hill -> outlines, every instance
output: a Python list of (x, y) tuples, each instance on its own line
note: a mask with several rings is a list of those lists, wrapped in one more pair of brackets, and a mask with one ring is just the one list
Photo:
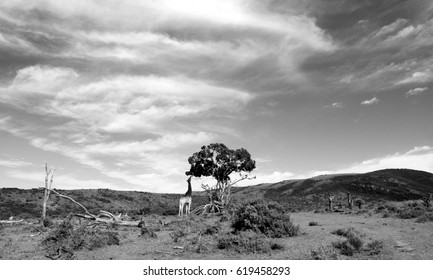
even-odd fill
[(293, 180), (288, 180), (272, 184), (261, 184), (248, 187), (236, 188), (231, 192), (240, 197), (255, 197), (268, 199), (291, 205), (296, 208), (311, 209), (326, 202), (325, 196), (331, 194), (336, 196), (335, 202), (338, 203), (345, 200), (348, 192), (354, 197), (369, 201), (389, 200), (398, 201), (416, 199), (420, 199), (430, 193), (433, 193), (433, 174), (428, 172), (406, 169), (386, 169), (362, 174), (341, 174), (323, 175), (307, 179)]
[[(335, 205), (344, 202), (349, 191), (353, 198), (359, 198), (368, 201), (383, 201), (392, 200), (397, 201), (419, 199), (429, 193), (433, 193), (433, 174), (426, 172), (404, 169), (388, 169), (362, 174), (339, 174), (319, 176), (307, 179), (297, 180), (289, 180), (271, 184), (262, 184), (246, 187), (233, 188), (232, 193), (234, 200), (261, 198), (277, 201), (285, 205), (292, 211), (323, 209), (326, 205), (326, 195), (332, 193), (335, 197)], [(59, 190), (63, 194), (67, 195), (82, 203), (91, 213), (96, 213), (100, 210), (106, 210), (115, 213), (126, 213), (133, 218), (137, 218), (142, 214), (177, 215), (179, 194), (161, 194), (133, 191), (116, 191), (107, 189), (89, 190)], [(33, 189), (27, 190), (15, 188), (2, 188), (0, 192), (0, 219), (6, 219), (11, 216), (22, 218), (40, 217), (44, 189)], [(83, 212), (80, 208), (68, 200), (52, 194), (50, 198), (47, 213), (50, 217), (63, 217), (72, 212)], [(207, 202), (207, 196), (202, 192), (193, 192), (193, 208)]]
[[(76, 190), (58, 190), (60, 193), (68, 196), (79, 202), (87, 208), (89, 212), (97, 214), (101, 210), (105, 210), (114, 213), (126, 213), (133, 218), (137, 218), (143, 214), (156, 214), (165, 216), (178, 214), (178, 201), (180, 194), (166, 194), (132, 191), (118, 191), (107, 189), (80, 189)], [(5, 219), (14, 216), (18, 218), (29, 218), (40, 217), (42, 210), (42, 201), (44, 193), (44, 189), (31, 189), (7, 188), (2, 188), (0, 191), (0, 219)], [(48, 202), (47, 212), (47, 216), (52, 217), (65, 217), (70, 213), (83, 213), (81, 208), (67, 199), (58, 196), (52, 193)], [(195, 205), (204, 204), (208, 199), (200, 193), (193, 193)]]

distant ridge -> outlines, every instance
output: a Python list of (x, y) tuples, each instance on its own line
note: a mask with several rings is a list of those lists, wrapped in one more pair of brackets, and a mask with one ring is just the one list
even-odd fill
[(270, 184), (262, 184), (239, 188), (235, 188), (232, 192), (237, 196), (252, 196), (265, 198), (278, 201), (287, 201), (294, 198), (302, 198), (318, 196), (322, 196), (330, 193), (341, 194), (349, 192), (356, 195), (369, 199), (403, 200), (412, 199), (419, 199), (429, 193), (433, 193), (433, 174), (428, 172), (408, 169), (386, 169), (360, 174), (333, 174), (321, 175), (306, 179), (288, 180)]

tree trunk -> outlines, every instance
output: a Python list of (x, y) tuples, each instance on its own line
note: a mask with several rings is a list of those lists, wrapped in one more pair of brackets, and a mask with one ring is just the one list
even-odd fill
[[(42, 223), (46, 218), (46, 213), (47, 205), (50, 194), (51, 188), (52, 186), (54, 173), (55, 169), (52, 169), (48, 170), (48, 167), (46, 162), (45, 167), (46, 174), (45, 181), (45, 187), (43, 200), (42, 211)], [(51, 178), (49, 183), (49, 176), (51, 173)]]

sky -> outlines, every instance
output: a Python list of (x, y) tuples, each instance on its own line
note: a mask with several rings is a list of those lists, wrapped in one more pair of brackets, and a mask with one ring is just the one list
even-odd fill
[[(100, 188), (166, 193), (183, 193), (187, 189), (185, 171), (189, 170), (188, 157), (210, 143), (223, 143), (232, 149), (246, 148), (256, 162), (255, 179), (244, 184), (268, 183), (332, 173), (362, 173), (385, 168), (408, 168), (433, 172), (433, 2), (429, 0), (296, 0), (292, 1), (270, 0), (83, 0), (70, 1), (40, 0), (31, 1), (0, 1), (0, 187), (36, 188), (44, 185), (45, 165), (55, 168), (54, 187), (59, 189)], [(201, 178), (193, 178), (193, 190), (200, 190)]]

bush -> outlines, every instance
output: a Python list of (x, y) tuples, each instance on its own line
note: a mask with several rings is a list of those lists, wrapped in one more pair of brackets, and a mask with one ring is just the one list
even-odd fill
[(338, 229), (332, 232), (334, 234), (346, 237), (346, 240), (332, 243), (332, 244), (335, 248), (340, 249), (341, 254), (349, 256), (351, 256), (355, 253), (359, 252), (362, 248), (364, 242), (363, 241), (359, 235), (359, 233), (353, 228), (348, 228), (346, 229)]
[(207, 227), (203, 230), (200, 232), (204, 235), (212, 235), (217, 234), (220, 230), (218, 226), (209, 226)]
[(238, 253), (267, 253), (273, 250), (281, 250), (284, 248), (283, 245), (273, 242), (267, 238), (263, 235), (250, 231), (243, 232), (239, 232), (238, 234), (225, 234), (220, 236), (217, 241), (217, 248), (220, 249), (230, 250), (234, 251)]
[(47, 218), (45, 218), (42, 223), (44, 227), (49, 227), (53, 226), (54, 222), (53, 224), (53, 221)]
[(403, 208), (398, 211), (397, 217), (403, 219), (409, 219), (416, 218), (424, 214), (425, 212), (424, 210), (420, 209)]
[(119, 245), (120, 242), (117, 233), (108, 231), (103, 231), (99, 229), (91, 230), (85, 227), (81, 227), (75, 230), (69, 220), (65, 220), (59, 225), (51, 231), (49, 232), (47, 236), (42, 242), (47, 253), (47, 257), (54, 259), (74, 259), (73, 251), (84, 249), (93, 250), (93, 249), (111, 245)]
[(376, 240), (367, 244), (365, 251), (367, 251), (369, 255), (376, 255), (380, 253), (382, 251), (383, 247), (383, 242), (378, 240)]
[(360, 234), (352, 227), (344, 229), (338, 229), (331, 232), (333, 234), (340, 235), (338, 236), (343, 236), (347, 238), (349, 238), (353, 236), (357, 236)]
[(236, 233), (237, 232), (251, 230), (257, 233), (264, 233), (267, 237), (278, 238), (285, 236), (296, 236), (299, 231), (299, 226), (295, 226), (291, 221), (289, 216), (285, 214), (281, 205), (275, 202), (268, 203), (261, 200), (255, 200), (257, 201), (248, 202), (241, 205), (234, 211), (232, 219), (232, 227)]
[(311, 257), (315, 260), (336, 260), (340, 257), (337, 256), (339, 255), (338, 251), (336, 251), (334, 247), (326, 247), (322, 246), (317, 249), (319, 250), (312, 250), (311, 253)]
[(184, 230), (179, 229), (177, 230), (176, 230), (170, 233), (170, 235), (175, 243), (179, 242), (180, 239), (188, 235), (187, 234)]
[(141, 230), (141, 236), (146, 237), (153, 238), (157, 238), (157, 237), (156, 233), (152, 230), (145, 227), (142, 227)]
[(421, 223), (429, 222), (433, 222), (433, 213), (431, 212), (425, 212), (425, 213), (418, 217), (418, 220), (417, 218), (416, 222)]
[(319, 224), (318, 223), (313, 221), (314, 222), (309, 222), (308, 226), (309, 225), (310, 226), (319, 226)]

